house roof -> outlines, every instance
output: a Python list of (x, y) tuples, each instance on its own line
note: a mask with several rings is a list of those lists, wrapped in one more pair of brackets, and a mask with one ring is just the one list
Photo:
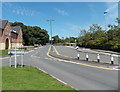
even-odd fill
[(8, 20), (4, 20), (0, 19), (0, 29), (4, 29), (5, 27), (8, 22)]
[(19, 26), (13, 26), (15, 27), (11, 27), (11, 32), (13, 32), (19, 34), (21, 27)]

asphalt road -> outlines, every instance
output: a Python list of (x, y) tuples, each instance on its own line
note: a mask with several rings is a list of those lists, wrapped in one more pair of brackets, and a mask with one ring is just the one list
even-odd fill
[[(24, 64), (27, 65), (31, 65), (43, 70), (49, 74), (57, 78), (68, 85), (78, 90), (101, 90), (101, 92), (103, 92), (103, 89), (105, 92), (107, 91), (104, 90), (109, 90), (107, 92), (111, 92), (110, 90), (116, 90), (118, 89), (118, 71), (109, 70), (96, 68), (80, 65), (67, 62), (63, 62), (62, 60), (58, 60), (53, 58), (48, 57), (46, 54), (48, 52), (49, 46), (45, 46), (41, 48), (40, 48), (30, 53), (24, 55)], [(57, 47), (57, 50), (62, 51), (64, 52), (60, 52), (68, 55), (67, 52), (71, 55), (70, 52), (74, 54), (74, 52), (69, 51), (72, 49), (65, 47)], [(5, 66), (9, 65), (9, 58), (7, 59), (3, 59), (2, 61), (2, 65)], [(21, 56), (17, 57), (17, 61), (20, 65)], [(12, 64), (14, 64), (14, 56), (12, 59)]]

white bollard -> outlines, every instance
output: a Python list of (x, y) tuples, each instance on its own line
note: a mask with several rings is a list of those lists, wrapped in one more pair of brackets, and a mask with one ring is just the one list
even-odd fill
[(79, 60), (79, 56), (80, 56), (78, 52), (77, 57), (78, 61)]
[(100, 61), (100, 56), (101, 55), (97, 54), (97, 58), (98, 64)]
[(112, 54), (111, 57), (111, 64), (114, 64), (114, 59)]
[(21, 55), (21, 67), (23, 67), (23, 55)]
[(86, 59), (88, 62), (89, 55), (88, 57), (88, 52), (86, 55)]

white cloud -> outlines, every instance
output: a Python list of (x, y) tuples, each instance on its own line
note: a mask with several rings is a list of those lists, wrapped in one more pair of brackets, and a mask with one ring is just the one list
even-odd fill
[(64, 10), (60, 10), (62, 9), (55, 8), (55, 9), (59, 14), (67, 16), (70, 15)]
[(74, 31), (78, 31), (78, 32), (84, 29), (87, 30), (88, 30), (91, 25), (92, 24), (89, 24), (82, 26), (77, 25), (69, 23), (66, 24), (68, 25), (70, 30)]
[(24, 15), (23, 11), (21, 11), (21, 15)]
[(16, 12), (18, 15), (20, 14), (18, 9)]
[(75, 31), (80, 30), (80, 26), (72, 24), (70, 24), (72, 30), (77, 30)]
[(107, 16), (109, 22), (111, 19), (115, 21), (116, 18), (118, 18), (118, 3), (116, 2), (117, 3), (113, 2), (115, 3), (111, 2), (113, 3), (106, 3), (107, 7), (108, 8), (104, 11), (108, 12), (106, 16)]
[(8, 3), (3, 3), (3, 5), (9, 9), (9, 11), (15, 14), (23, 16), (29, 16), (40, 15), (42, 14), (38, 11), (32, 10), (28, 8), (24, 7), (18, 6), (12, 3), (10, 3), (6, 2)]
[(18, 8), (14, 9), (13, 8), (12, 13), (18, 14), (16, 15), (29, 16), (34, 16), (35, 12), (36, 14), (38, 13), (32, 10), (30, 10), (20, 7)]

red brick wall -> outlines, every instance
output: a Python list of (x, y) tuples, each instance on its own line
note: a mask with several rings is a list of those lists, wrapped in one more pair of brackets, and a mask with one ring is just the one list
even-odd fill
[[(22, 43), (22, 30), (20, 30), (19, 34), (12, 33), (12, 37), (11, 40), (12, 38), (12, 43)], [(15, 39), (16, 37), (17, 35), (17, 39)]]
[[(0, 43), (5, 43), (6, 39), (9, 38), (7, 39), (11, 40), (11, 34), (10, 29), (10, 25), (11, 24), (7, 23), (4, 30), (3, 31), (2, 36), (0, 36)], [(1, 31), (1, 30), (0, 29), (0, 31)]]

